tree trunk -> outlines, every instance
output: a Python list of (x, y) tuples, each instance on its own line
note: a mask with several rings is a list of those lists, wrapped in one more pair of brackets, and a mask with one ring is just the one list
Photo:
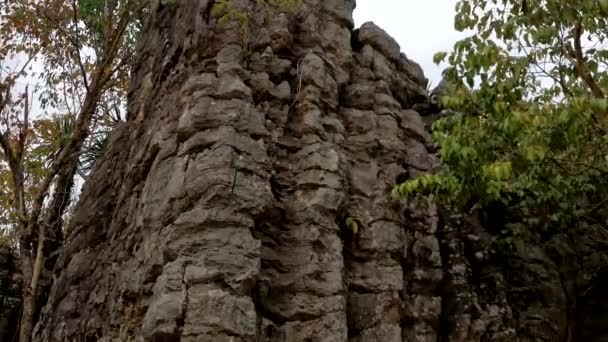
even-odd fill
[(66, 166), (58, 173), (53, 194), (50, 205), (45, 214), (43, 219), (46, 224), (48, 230), (47, 237), (44, 248), (45, 262), (45, 270), (52, 271), (60, 249), (63, 244), (63, 217), (67, 209), (71, 203), (71, 197), (73, 193), (74, 183), (74, 178), (76, 174), (79, 160), (75, 159), (66, 163)]
[(33, 267), (31, 261), (31, 255), (22, 248), (20, 258), (20, 266), (23, 278), (22, 297), (22, 310), (19, 328), (19, 342), (30, 342), (34, 325), (35, 295), (31, 292), (30, 287), (32, 276)]
[(23, 304), (22, 308), (23, 312), (20, 325), (20, 333), (19, 342), (30, 342), (32, 336), (35, 306), (35, 296), (30, 293), (25, 293), (23, 296)]
[(62, 234), (63, 221), (62, 216), (69, 205), (74, 183), (74, 178), (77, 168), (77, 159), (67, 163), (65, 167), (58, 174), (50, 206), (44, 215), (43, 222), (38, 228), (38, 235), (31, 245), (36, 250), (33, 266), (31, 262), (31, 252), (22, 251), (22, 268), (24, 283), (21, 320), (19, 338), (19, 342), (30, 342), (34, 326), (37, 322), (41, 309), (46, 303), (52, 283), (51, 272), (63, 241)]

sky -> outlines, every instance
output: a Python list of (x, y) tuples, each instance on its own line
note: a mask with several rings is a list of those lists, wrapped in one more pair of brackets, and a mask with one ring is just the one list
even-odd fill
[(426, 76), (436, 86), (441, 79), (441, 72), (445, 66), (438, 66), (434, 64), (432, 59), (434, 54), (439, 51), (450, 51), (456, 41), (465, 37), (463, 33), (457, 32), (454, 28), (454, 20), (456, 0), (357, 0), (357, 5), (354, 13), (355, 25), (359, 28), (364, 22), (372, 21), (389, 33), (401, 45), (401, 50), (412, 60), (420, 64)]

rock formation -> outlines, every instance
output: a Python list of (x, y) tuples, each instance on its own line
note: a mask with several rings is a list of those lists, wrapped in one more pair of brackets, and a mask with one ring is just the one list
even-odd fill
[(13, 341), (16, 337), (17, 332), (16, 327), (18, 323), (19, 311), (21, 301), (20, 278), (15, 266), (15, 258), (11, 251), (4, 247), (0, 246), (0, 341)]
[[(580, 227), (594, 232), (593, 239), (582, 241), (581, 249), (573, 249), (574, 241), (560, 237), (540, 245), (529, 238), (511, 238), (510, 252), (494, 249), (504, 238), (456, 215), (440, 215), (433, 204), (389, 200), (392, 185), (435, 168), (437, 160), (429, 151), (433, 147), (420, 115), (411, 107), (427, 101), (426, 80), (420, 67), (400, 53), (400, 45), (372, 22), (354, 30), (352, 15), (355, 0), (306, 0), (297, 13), (276, 13), (266, 22), (252, 1), (232, 1), (252, 15), (253, 26), (244, 28), (237, 22), (219, 25), (209, 16), (209, 0), (179, 0), (154, 10), (147, 24), (129, 95), (129, 120), (113, 133), (109, 149), (86, 184), (70, 226), (66, 244), (56, 266), (54, 285), (35, 331), (35, 342), (79, 341), (362, 341), (574, 341), (573, 337), (608, 336), (595, 319), (608, 313), (593, 299), (608, 279), (584, 278), (581, 270), (607, 264), (606, 256), (595, 252), (608, 237), (599, 227)], [(364, 224), (354, 239), (347, 239), (337, 214), (341, 209)]]
[(569, 228), (567, 232), (533, 232), (520, 223), (487, 222), (482, 226), (460, 214), (452, 214), (442, 217), (440, 245), (444, 269), (443, 318), (441, 329), (447, 341), (608, 341), (608, 299), (597, 292), (608, 285), (608, 250), (606, 246), (608, 231), (600, 225), (583, 223)]

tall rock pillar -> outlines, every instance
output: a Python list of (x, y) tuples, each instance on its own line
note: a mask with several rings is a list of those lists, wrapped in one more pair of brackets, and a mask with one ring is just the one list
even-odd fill
[[(408, 60), (393, 39), (371, 22), (353, 31), (354, 0), (307, 0), (294, 12), (267, 14), (257, 7), (256, 1), (232, 1), (234, 8), (249, 19), (221, 24), (211, 15), (215, 0), (181, 0), (161, 2), (153, 10), (145, 31), (129, 94), (128, 121), (113, 134), (111, 145), (85, 187), (56, 270), (57, 279), (36, 331), (36, 341), (424, 341), (435, 341), (441, 305), (436, 288), (442, 276), (435, 229), (437, 217), (432, 208), (421, 209), (389, 201), (392, 185), (433, 167), (434, 160), (427, 151), (430, 140), (419, 115), (408, 108), (426, 100), (426, 80), (418, 65)], [(345, 216), (361, 223), (355, 237), (345, 225)]]

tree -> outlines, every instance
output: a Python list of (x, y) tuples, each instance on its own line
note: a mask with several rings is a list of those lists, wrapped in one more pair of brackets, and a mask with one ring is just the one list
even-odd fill
[(457, 4), (456, 27), (459, 31), (472, 30), (471, 36), (456, 43), (452, 52), (436, 54), (436, 63), (447, 60), (451, 66), (450, 75), (452, 90), (442, 100), (445, 106), (461, 114), (438, 121), (434, 126), (433, 136), (440, 147), (441, 167), (434, 175), (424, 175), (394, 187), (393, 196), (433, 196), (443, 203), (462, 209), (479, 209), (483, 212), (496, 208), (541, 230), (565, 228), (571, 223), (582, 218), (604, 224), (608, 185), (608, 106), (606, 90), (608, 86), (608, 51), (605, 44), (608, 33), (608, 20), (605, 2), (596, 0), (505, 0), (462, 0)]
[[(30, 341), (36, 311), (41, 305), (36, 301), (40, 282), (44, 277), (45, 262), (51, 261), (61, 244), (62, 218), (70, 202), (75, 175), (79, 168), (81, 154), (99, 146), (100, 125), (107, 127), (109, 122), (120, 120), (134, 44), (146, 6), (147, 1), (125, 0), (86, 0), (58, 1), (18, 0), (4, 3), (0, 13), (0, 60), (6, 63), (0, 67), (0, 182), (6, 185), (0, 195), (1, 227), (9, 227), (16, 240), (23, 276), (23, 307), (20, 328), (20, 342)], [(34, 61), (43, 66), (41, 72), (31, 68)], [(17, 67), (9, 68), (17, 60), (21, 60)]]

